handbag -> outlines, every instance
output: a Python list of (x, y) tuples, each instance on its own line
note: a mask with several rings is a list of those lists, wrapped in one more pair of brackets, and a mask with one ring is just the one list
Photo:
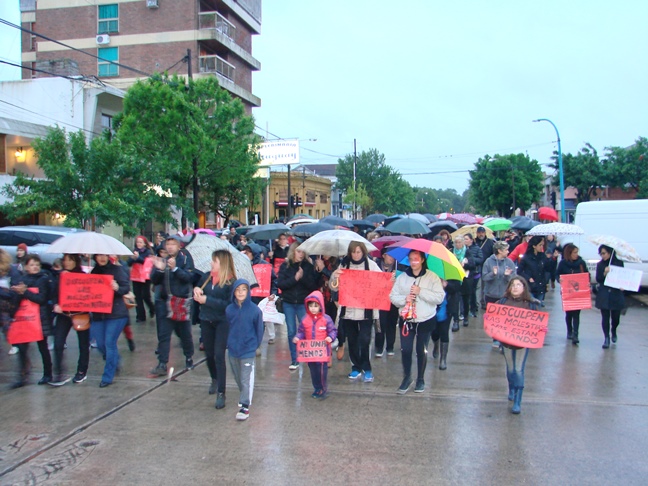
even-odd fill
[(283, 313), (283, 300), (281, 297), (277, 296), (274, 302), (275, 302), (275, 305), (276, 309), (279, 313)]
[(167, 318), (168, 318), (174, 321), (187, 321), (191, 320), (191, 311), (193, 299), (190, 297), (179, 297), (172, 294), (170, 288), (170, 281), (169, 272), (167, 268), (166, 275), (166, 283), (168, 299), (167, 304)]
[(84, 331), (90, 328), (90, 313), (77, 313), (72, 315), (71, 313), (70, 318), (72, 322), (72, 327), (77, 331)]

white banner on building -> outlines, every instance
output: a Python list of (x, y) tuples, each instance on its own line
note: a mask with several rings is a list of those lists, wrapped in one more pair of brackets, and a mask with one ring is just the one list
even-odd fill
[(299, 164), (299, 140), (295, 139), (289, 139), (287, 140), (279, 140), (264, 142), (259, 145), (258, 151), (261, 166), (281, 165), (292, 164)]

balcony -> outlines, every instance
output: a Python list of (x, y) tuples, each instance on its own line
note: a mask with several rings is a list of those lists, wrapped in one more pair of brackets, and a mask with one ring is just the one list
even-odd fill
[(199, 57), (199, 69), (201, 73), (217, 73), (233, 82), (235, 73), (235, 67), (217, 55), (207, 55)]
[(218, 12), (201, 12), (199, 15), (199, 29), (203, 30), (208, 29), (214, 29), (233, 41), (235, 37), (235, 33), (236, 27)]

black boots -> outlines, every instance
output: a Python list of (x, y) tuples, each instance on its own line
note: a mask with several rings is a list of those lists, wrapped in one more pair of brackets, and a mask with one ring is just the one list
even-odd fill
[(216, 394), (217, 390), (217, 381), (216, 379), (212, 379), (211, 384), (208, 391), (209, 395), (211, 395)]
[(572, 344), (574, 345), (578, 345), (579, 341), (579, 323), (574, 323), (573, 327), (572, 336)]
[(440, 345), (440, 356), (439, 369), (441, 370), (445, 370), (447, 369), (447, 365), (446, 361), (447, 357), (449, 343), (443, 343), (443, 341)]
[(453, 319), (452, 326), (451, 330), (453, 331), (451, 332), (458, 332), (459, 330), (459, 323), (457, 319)]
[(439, 340), (435, 340), (434, 342), (433, 340), (433, 348), (432, 357), (435, 359), (439, 357)]
[(603, 349), (608, 349), (610, 346), (610, 338), (607, 336), (606, 335), (604, 342), (604, 344), (602, 346)]

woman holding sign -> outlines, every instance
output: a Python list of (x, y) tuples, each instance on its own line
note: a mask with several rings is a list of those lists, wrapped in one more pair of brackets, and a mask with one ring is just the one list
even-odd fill
[[(556, 277), (560, 284), (560, 276), (567, 274), (587, 273), (589, 282), (589, 274), (586, 263), (579, 255), (579, 248), (571, 243), (569, 243), (564, 246), (562, 259), (558, 265), (556, 271)], [(572, 345), (578, 345), (579, 341), (579, 332), (580, 310), (571, 310), (565, 312), (565, 318), (567, 329), (567, 339), (572, 341)]]
[[(502, 342), (502, 348), (506, 363), (506, 370), (509, 388), (508, 400), (514, 402), (511, 412), (518, 415), (521, 411), (521, 404), (522, 394), (524, 387), (524, 371), (529, 349), (508, 344)], [(539, 302), (531, 296), (528, 282), (522, 276), (513, 276), (509, 282), (503, 298), (497, 302), (498, 304), (532, 310), (537, 310)]]
[(603, 349), (608, 349), (610, 346), (610, 319), (612, 323), (611, 338), (613, 343), (617, 343), (617, 329), (620, 323), (620, 314), (625, 304), (623, 291), (619, 289), (611, 287), (605, 286), (605, 280), (610, 270), (610, 265), (624, 267), (623, 262), (614, 254), (614, 250), (610, 247), (606, 245), (600, 245), (598, 250), (601, 260), (597, 263), (596, 272), (596, 280), (599, 285), (598, 291), (595, 302), (596, 307), (601, 311), (604, 340)]

